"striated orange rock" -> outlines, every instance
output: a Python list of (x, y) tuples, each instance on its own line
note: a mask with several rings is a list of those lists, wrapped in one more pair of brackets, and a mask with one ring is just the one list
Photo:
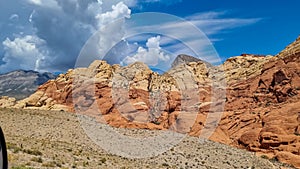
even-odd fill
[[(187, 133), (193, 136), (203, 136), (206, 132), (213, 131), (209, 139), (269, 156), (294, 165), (300, 168), (299, 160), (300, 152), (300, 46), (299, 38), (276, 56), (244, 55), (228, 59), (222, 66), (212, 66), (200, 60), (195, 60), (186, 56), (180, 58), (168, 72), (162, 75), (153, 72), (144, 64), (138, 62), (125, 67), (117, 65), (110, 65), (103, 61), (95, 61), (87, 68), (78, 68), (61, 75), (56, 80), (51, 80), (40, 86), (36, 93), (25, 99), (15, 103), (14, 107), (42, 109), (49, 110), (64, 110), (86, 115), (93, 117), (99, 121), (116, 127), (137, 128), (156, 130), (171, 130), (182, 133)], [(185, 61), (184, 58), (189, 58), (190, 61)]]
[(300, 139), (299, 135), (300, 117), (300, 99), (299, 95), (300, 83), (299, 79), (300, 75), (300, 60), (299, 45), (299, 38), (277, 56), (268, 60), (268, 62), (264, 63), (261, 68), (258, 75), (249, 78), (235, 83), (229, 84), (227, 90), (227, 101), (225, 109), (230, 112), (222, 119), (220, 124), (223, 129), (227, 130), (228, 136), (233, 140), (230, 144), (238, 147), (247, 148), (248, 150), (258, 152), (258, 154), (265, 154), (270, 157), (274, 157), (283, 162), (292, 164), (296, 167), (300, 167), (299, 163), (300, 151), (299, 147)]

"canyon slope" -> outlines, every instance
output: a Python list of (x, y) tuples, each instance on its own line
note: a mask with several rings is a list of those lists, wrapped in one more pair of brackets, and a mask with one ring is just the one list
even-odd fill
[[(147, 65), (138, 62), (125, 67), (118, 65), (109, 65), (104, 61), (96, 60), (89, 67), (85, 68), (70, 69), (66, 74), (59, 75), (55, 80), (51, 80), (40, 86), (36, 92), (26, 99), (1, 107), (9, 107), (30, 109), (59, 110), (79, 113), (93, 117), (100, 122), (116, 127), (127, 128), (138, 128), (156, 130), (171, 130), (182, 133), (187, 133), (192, 136), (203, 136), (202, 131), (209, 129), (214, 131), (208, 139), (254, 152), (258, 155), (264, 155), (295, 166), (300, 168), (300, 37), (276, 56), (244, 55), (230, 58), (221, 65), (217, 66), (212, 66), (201, 60), (182, 61), (181, 57), (166, 74), (160, 75), (150, 70)], [(214, 117), (211, 121), (206, 119)]]

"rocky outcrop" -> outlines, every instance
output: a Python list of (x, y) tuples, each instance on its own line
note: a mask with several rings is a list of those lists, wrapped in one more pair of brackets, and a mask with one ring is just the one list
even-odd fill
[[(263, 154), (265, 154), (272, 158), (292, 164), (297, 167), (300, 167), (299, 163), (300, 159), (300, 139), (299, 135), (300, 117), (300, 99), (299, 94), (300, 90), (300, 53), (291, 54), (285, 51), (295, 51), (299, 50), (290, 47), (275, 57), (270, 59), (262, 65), (256, 76), (228, 85), (227, 94), (226, 112), (221, 121), (220, 126), (233, 141), (225, 144), (230, 144)], [(297, 47), (300, 42), (298, 38), (291, 46)]]
[(72, 77), (73, 70), (69, 70), (66, 74), (61, 74), (54, 80), (50, 80), (38, 87), (37, 91), (29, 97), (22, 100), (18, 101), (16, 105), (14, 105), (14, 108), (41, 109), (44, 110), (58, 110), (71, 111), (72, 109), (71, 98), (68, 98), (71, 96), (72, 84), (72, 80), (71, 75)]
[(223, 65), (219, 66), (219, 69), (223, 70), (225, 74), (227, 82), (228, 84), (236, 83), (239, 81), (244, 81), (247, 79), (260, 75), (264, 65), (265, 64), (272, 60), (276, 60), (276, 57), (268, 56), (266, 56), (245, 54), (241, 56), (232, 57), (226, 60)]
[(278, 56), (276, 57), (283, 58), (295, 55), (300, 53), (300, 36), (295, 40), (297, 41), (295, 41), (289, 45), (282, 51), (277, 55)]
[[(138, 62), (125, 67), (117, 65), (110, 65), (103, 61), (95, 61), (87, 68), (78, 68), (61, 75), (57, 79), (49, 81), (39, 87), (36, 93), (25, 99), (16, 103), (14, 107), (30, 109), (61, 110), (75, 112), (93, 117), (99, 121), (117, 127), (169, 130), (173, 130), (182, 133), (187, 133), (193, 136), (199, 136), (203, 130), (218, 126), (209, 139), (266, 155), (294, 165), (299, 168), (300, 154), (300, 94), (300, 67), (299, 38), (285, 50), (276, 56), (244, 55), (227, 59), (223, 65), (213, 66), (197, 59), (185, 59), (191, 57), (179, 57), (170, 70), (162, 75), (151, 71), (147, 65)], [(223, 112), (219, 124), (214, 123), (218, 121), (218, 112)]]
[(1, 74), (0, 77), (0, 96), (6, 96), (13, 97), (19, 100), (27, 97), (34, 93), (39, 86), (51, 79), (55, 79), (54, 75), (50, 73), (41, 73), (34, 71), (16, 70), (18, 71), (13, 71), (5, 74)]

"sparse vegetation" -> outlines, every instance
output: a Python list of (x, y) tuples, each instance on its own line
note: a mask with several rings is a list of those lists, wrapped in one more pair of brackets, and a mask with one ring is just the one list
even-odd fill
[(11, 143), (8, 142), (7, 145), (7, 147), (10, 151), (11, 149), (13, 153), (16, 153), (21, 152), (26, 153), (32, 155), (39, 156), (43, 155), (41, 154), (43, 153), (37, 150), (35, 150), (23, 149), (21, 145), (20, 148), (18, 145)]
[(29, 154), (37, 156), (42, 156), (42, 152), (41, 152), (37, 150), (30, 150), (24, 149), (23, 152)]
[[(34, 111), (27, 112), (23, 110), (17, 115), (23, 123), (24, 116), (28, 115), (31, 123), (41, 122), (41, 116), (47, 132), (68, 132), (72, 137), (63, 137), (47, 140), (47, 137), (35, 138), (30, 137), (35, 131), (35, 127), (27, 129), (27, 132), (22, 131), (19, 138), (15, 139), (15, 135), (11, 136), (9, 131), (7, 135), (8, 140), (7, 144), (9, 149), (9, 161), (13, 169), (32, 169), (29, 167), (40, 168), (113, 168), (119, 167), (128, 168), (197, 168), (194, 166), (209, 166), (213, 165), (222, 166), (231, 166), (235, 165), (236, 168), (252, 165), (255, 160), (264, 160), (251, 155), (246, 152), (206, 141), (205, 144), (197, 144), (199, 139), (188, 137), (183, 140), (178, 146), (172, 147), (169, 151), (158, 156), (150, 158), (146, 160), (134, 159), (128, 159), (124, 157), (106, 154), (101, 148), (94, 146), (92, 142), (84, 137), (84, 134), (81, 130), (80, 125), (74, 130), (76, 124), (74, 121), (78, 119), (69, 114), (59, 113), (60, 116), (67, 116), (70, 120), (68, 124), (73, 125), (65, 128), (61, 125), (61, 121), (51, 117), (59, 117), (53, 112), (36, 112), (37, 116), (33, 116)], [(133, 135), (140, 134), (144, 133), (137, 130), (131, 130)], [(229, 165), (223, 162), (231, 159), (231, 157), (235, 157)], [(15, 123), (15, 128), (20, 128), (23, 124)], [(16, 111), (12, 112), (6, 111), (10, 114), (15, 117)], [(147, 131), (154, 135), (160, 131)], [(4, 119), (0, 112), (0, 118), (1, 122), (8, 119)], [(216, 155), (220, 160), (218, 161), (212, 160)], [(259, 165), (259, 167), (268, 169), (268, 167)], [(283, 166), (279, 162), (271, 162)], [(52, 128), (52, 125), (57, 126)]]
[(261, 158), (265, 159), (269, 159), (270, 158), (266, 155), (261, 155)]
[(169, 167), (169, 164), (165, 163), (163, 163), (162, 166), (167, 167)]
[(19, 147), (15, 144), (8, 142), (7, 143), (7, 149), (11, 150), (14, 152), (12, 153), (17, 153), (23, 150), (22, 149), (22, 148)]
[(41, 157), (35, 157), (31, 158), (31, 161), (38, 162), (39, 163), (43, 163), (43, 161)]
[(35, 168), (23, 166), (15, 166), (10, 169), (33, 169)]
[[(43, 163), (42, 166), (45, 167), (52, 167), (52, 168), (57, 166), (56, 162), (55, 161), (51, 161), (49, 162)], [(59, 166), (61, 166), (60, 164)]]
[(83, 167), (87, 167), (89, 164), (89, 162), (83, 162)]
[(273, 162), (278, 162), (278, 159), (275, 157), (274, 157), (269, 160)]
[(100, 161), (100, 162), (105, 163), (107, 161), (106, 158), (102, 158)]
[(152, 121), (152, 123), (156, 125), (160, 125), (161, 123), (158, 121)]

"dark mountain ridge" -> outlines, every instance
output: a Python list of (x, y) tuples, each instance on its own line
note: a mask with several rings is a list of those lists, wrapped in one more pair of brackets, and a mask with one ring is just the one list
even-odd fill
[(21, 99), (25, 98), (29, 96), (34, 92), (35, 92), (38, 87), (44, 83), (51, 79), (55, 79), (57, 77), (51, 73), (48, 72), (40, 73), (36, 71), (30, 70), (17, 70), (15, 71), (9, 72), (4, 74), (0, 74), (0, 96), (7, 96), (14, 97), (17, 99)]

